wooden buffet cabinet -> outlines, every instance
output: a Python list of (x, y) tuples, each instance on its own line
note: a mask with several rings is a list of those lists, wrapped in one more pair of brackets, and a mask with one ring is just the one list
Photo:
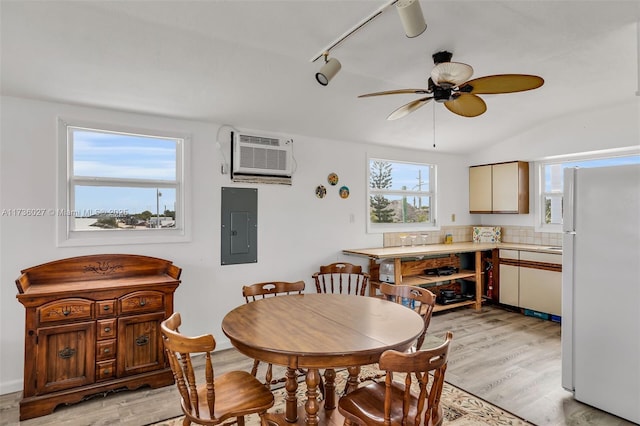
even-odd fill
[(165, 357), (159, 324), (173, 313), (174, 292), (180, 283), (181, 269), (173, 265), (171, 261), (146, 256), (117, 254), (101, 254), (63, 259), (25, 269), (16, 281), (19, 293), (16, 297), (26, 308), (25, 337), (24, 382), (23, 393), (20, 403), (20, 421), (52, 413), (57, 405), (77, 402), (90, 395), (125, 388), (134, 389), (144, 385), (162, 387), (173, 383), (173, 376)]

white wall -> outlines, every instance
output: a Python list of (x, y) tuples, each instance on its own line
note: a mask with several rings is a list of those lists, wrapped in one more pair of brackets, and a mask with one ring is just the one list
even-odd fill
[(467, 165), (474, 165), (516, 160), (530, 161), (530, 213), (526, 215), (472, 215), (477, 223), (485, 225), (520, 226), (535, 226), (534, 209), (534, 161), (546, 159), (552, 157), (609, 150), (615, 150), (632, 147), (640, 150), (640, 97), (634, 95), (629, 91), (628, 102), (614, 105), (602, 105), (599, 109), (558, 117), (554, 120), (538, 124), (520, 134), (473, 153), (467, 157)]
[[(460, 157), (313, 138), (287, 134), (282, 135), (294, 139), (297, 167), (292, 186), (236, 184), (220, 173), (220, 155), (215, 142), (220, 125), (87, 108), (8, 97), (3, 97), (1, 103), (0, 209), (27, 208), (55, 208), (57, 165), (57, 117), (146, 129), (156, 129), (189, 134), (192, 138), (191, 161), (191, 200), (192, 240), (188, 243), (56, 248), (55, 217), (0, 217), (0, 296), (0, 394), (22, 390), (24, 331), (24, 308), (17, 300), (14, 282), (22, 269), (61, 258), (98, 253), (132, 253), (167, 258), (183, 269), (182, 282), (176, 293), (175, 310), (183, 313), (184, 332), (190, 334), (213, 333), (218, 341), (218, 348), (230, 347), (219, 326), (225, 313), (242, 303), (241, 286), (248, 283), (271, 280), (305, 280), (308, 291), (315, 291), (311, 277), (319, 265), (341, 260), (366, 265), (366, 259), (342, 256), (341, 249), (382, 246), (382, 235), (366, 233), (366, 155), (399, 160), (422, 161), (438, 164), (439, 175), (441, 225), (447, 225), (451, 213), (456, 213), (456, 224), (471, 224), (472, 217), (467, 212), (467, 164)], [(222, 186), (258, 187), (258, 264), (220, 266), (220, 196)], [(325, 181), (330, 172), (338, 173), (341, 184), (350, 187), (350, 198), (340, 199), (336, 187), (330, 187)], [(326, 199), (317, 199), (313, 190), (320, 184), (328, 187)], [(251, 130), (250, 122), (246, 125), (242, 130)]]

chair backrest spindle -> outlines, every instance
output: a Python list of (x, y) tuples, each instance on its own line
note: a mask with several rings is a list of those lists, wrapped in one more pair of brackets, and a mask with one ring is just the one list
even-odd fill
[(358, 295), (365, 295), (369, 279), (369, 274), (362, 271), (361, 266), (343, 262), (339, 262), (328, 265), (320, 266), (320, 271), (313, 274), (317, 293), (334, 293)]

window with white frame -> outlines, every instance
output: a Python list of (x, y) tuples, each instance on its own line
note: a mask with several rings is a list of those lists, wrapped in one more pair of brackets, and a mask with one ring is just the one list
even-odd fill
[(60, 245), (113, 244), (183, 241), (185, 236), (184, 182), (183, 175), (185, 138), (160, 133), (128, 131), (100, 126), (71, 125), (61, 121), (60, 132), (61, 156), (65, 161), (66, 175), (60, 185), (60, 194), (57, 211), (59, 230), (59, 241)]
[(403, 162), (369, 158), (368, 163), (368, 232), (396, 232), (426, 229), (434, 229), (436, 222), (436, 166), (431, 164)]
[(585, 156), (581, 158), (575, 157), (569, 159), (551, 160), (539, 162), (536, 168), (538, 187), (539, 185), (538, 196), (536, 203), (536, 212), (538, 228), (542, 231), (555, 232), (561, 232), (563, 209), (563, 201), (564, 169), (572, 167), (579, 167), (583, 168), (613, 166), (629, 164), (636, 164), (640, 163), (640, 154), (629, 154), (627, 155), (605, 156), (592, 157), (594, 156)]

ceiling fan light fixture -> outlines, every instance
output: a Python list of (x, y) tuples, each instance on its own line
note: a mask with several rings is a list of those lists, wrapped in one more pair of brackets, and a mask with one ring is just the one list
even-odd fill
[(432, 70), (431, 77), (435, 84), (445, 88), (457, 86), (467, 81), (473, 75), (473, 68), (466, 64), (454, 62), (444, 62), (436, 65)]
[(340, 71), (341, 67), (341, 63), (335, 58), (327, 59), (328, 54), (325, 54), (325, 62), (318, 73), (315, 74), (316, 79), (321, 85), (326, 86), (336, 74)]
[(400, 17), (406, 36), (410, 38), (416, 37), (423, 33), (426, 30), (427, 26), (420, 4), (419, 0), (398, 0), (396, 4), (396, 8)]

